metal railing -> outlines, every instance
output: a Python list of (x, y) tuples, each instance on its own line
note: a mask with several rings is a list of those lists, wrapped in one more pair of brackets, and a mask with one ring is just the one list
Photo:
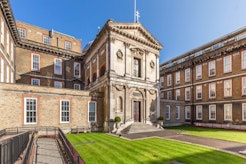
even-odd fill
[(18, 159), (20, 155), (25, 149), (27, 145), (29, 140), (29, 136), (30, 132), (28, 131), (15, 136), (9, 139), (4, 140), (0, 142), (0, 164), (11, 164), (18, 160)]

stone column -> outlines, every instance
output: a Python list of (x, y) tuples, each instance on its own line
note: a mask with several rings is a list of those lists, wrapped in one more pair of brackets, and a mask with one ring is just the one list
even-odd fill
[(99, 63), (99, 52), (98, 50), (97, 57), (97, 81), (100, 76), (100, 72)]

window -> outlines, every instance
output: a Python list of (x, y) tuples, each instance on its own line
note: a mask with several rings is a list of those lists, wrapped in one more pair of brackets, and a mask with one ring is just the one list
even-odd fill
[(180, 100), (180, 89), (177, 89), (176, 92), (176, 100)]
[(179, 120), (180, 118), (180, 106), (176, 106), (176, 115), (175, 113), (176, 117), (176, 120)]
[(54, 59), (54, 74), (61, 75), (62, 75), (62, 60), (60, 59)]
[(101, 65), (100, 72), (100, 77), (104, 75), (105, 73), (106, 68), (104, 64), (102, 67)]
[(167, 99), (170, 100), (172, 99), (172, 91), (167, 91)]
[(141, 70), (140, 72), (141, 68), (140, 70), (141, 66), (141, 60), (136, 58), (134, 58), (134, 64), (133, 71), (133, 75), (136, 77), (141, 77)]
[(32, 54), (32, 70), (35, 71), (39, 71), (40, 69), (40, 56), (37, 54)]
[(242, 103), (242, 120), (245, 121), (246, 121), (246, 103)]
[(1, 61), (0, 65), (1, 63), (1, 71), (0, 69), (1, 73), (0, 71), (1, 77), (0, 82), (4, 82), (4, 67), (5, 69), (4, 65), (4, 61), (1, 57), (0, 59)]
[(211, 61), (210, 61), (208, 65), (209, 69), (208, 67), (209, 75), (210, 76), (215, 76), (216, 72), (215, 67), (216, 69), (215, 64), (215, 60)]
[(162, 92), (161, 91), (160, 98), (164, 98), (164, 92)]
[(176, 72), (175, 74), (175, 78), (176, 84), (180, 84), (180, 72)]
[(9, 36), (10, 38), (9, 33), (7, 30), (6, 41), (6, 50), (7, 54), (9, 54), (10, 46), (10, 41), (8, 40), (10, 40)]
[(2, 17), (1, 19), (1, 44), (4, 45), (4, 31), (5, 27), (4, 26), (4, 21)]
[(172, 84), (172, 77), (170, 73), (168, 76), (167, 74), (167, 86), (171, 86)]
[(232, 71), (232, 64), (231, 59), (231, 55), (224, 57), (224, 73), (227, 73)]
[(190, 100), (190, 87), (186, 88), (185, 89), (185, 100), (188, 101)]
[(185, 119), (189, 120), (191, 117), (191, 110), (190, 106), (185, 106)]
[(216, 120), (216, 105), (209, 105), (209, 120)]
[(166, 105), (166, 120), (170, 120), (170, 105)]
[(211, 98), (211, 99), (216, 97), (216, 83), (210, 83), (209, 86), (209, 98)]
[(24, 124), (36, 124), (37, 122), (37, 99), (35, 98), (25, 98), (24, 101), (25, 106), (24, 109)]
[(74, 89), (76, 90), (80, 90), (80, 84), (74, 84)]
[(60, 123), (69, 123), (70, 121), (70, 101), (68, 100), (61, 100), (60, 103), (61, 103), (60, 106)]
[(21, 28), (17, 28), (19, 33), (20, 38), (25, 39), (26, 37), (26, 30)]
[(224, 120), (232, 120), (232, 104), (224, 104)]
[(57, 88), (62, 88), (62, 82), (56, 81), (54, 83), (54, 87)]
[(80, 78), (80, 69), (81, 71), (80, 67), (80, 63), (74, 62), (74, 77)]
[(202, 105), (197, 105), (196, 108), (196, 120), (202, 120)]
[(50, 37), (48, 36), (43, 36), (43, 43), (49, 45), (50, 45)]
[(32, 78), (31, 81), (31, 85), (34, 85), (39, 86), (40, 84), (40, 79)]
[(65, 41), (65, 49), (67, 50), (71, 50), (71, 42)]
[(89, 102), (89, 113), (88, 111), (89, 116), (88, 119), (89, 117), (89, 122), (96, 122), (96, 102)]
[(190, 82), (190, 68), (186, 69), (185, 70), (185, 82)]
[(224, 97), (231, 97), (232, 95), (232, 80), (225, 80), (224, 83)]
[(164, 77), (162, 77), (164, 76), (160, 77), (160, 85), (162, 89), (164, 86)]
[(196, 80), (202, 79), (202, 65), (197, 65), (196, 68)]
[(202, 99), (202, 85), (198, 85), (197, 87), (196, 85), (196, 99)]
[(246, 76), (244, 77), (242, 77), (242, 95), (246, 95)]
[(242, 60), (241, 67), (242, 69), (246, 69), (246, 51), (243, 51), (241, 57), (241, 62)]

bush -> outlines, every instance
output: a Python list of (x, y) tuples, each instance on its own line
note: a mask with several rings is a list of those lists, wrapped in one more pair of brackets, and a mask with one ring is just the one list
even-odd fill
[(115, 117), (115, 122), (121, 122), (121, 118), (118, 116)]
[(163, 119), (162, 115), (161, 117), (160, 115), (158, 118), (159, 121), (162, 121)]

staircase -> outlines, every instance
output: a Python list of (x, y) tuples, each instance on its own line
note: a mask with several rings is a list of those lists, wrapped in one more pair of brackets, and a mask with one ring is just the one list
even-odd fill
[(138, 133), (149, 132), (158, 131), (162, 131), (163, 129), (156, 128), (155, 126), (151, 125), (138, 122), (135, 122), (133, 123), (126, 128), (121, 131), (122, 134), (127, 134)]

